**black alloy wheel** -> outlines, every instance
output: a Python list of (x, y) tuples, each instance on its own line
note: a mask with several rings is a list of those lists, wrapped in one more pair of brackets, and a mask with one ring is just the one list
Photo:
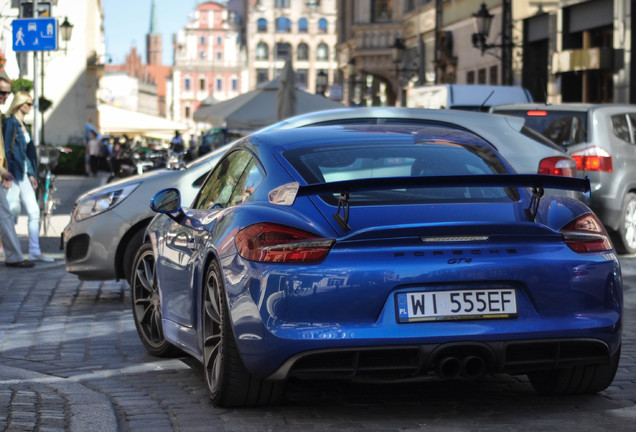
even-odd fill
[(278, 403), (282, 398), (284, 391), (284, 382), (278, 381), (266, 381), (257, 379), (248, 372), (242, 362), (234, 337), (224, 292), (220, 268), (216, 262), (212, 262), (207, 269), (203, 289), (202, 317), (203, 363), (206, 383), (211, 401), (216, 405), (225, 407), (270, 405)]
[(135, 257), (133, 268), (134, 272), (130, 279), (131, 291), (132, 311), (137, 332), (146, 350), (154, 356), (167, 357), (175, 354), (179, 351), (165, 339), (162, 325), (160, 297), (157, 284), (155, 260), (151, 243), (144, 243)]

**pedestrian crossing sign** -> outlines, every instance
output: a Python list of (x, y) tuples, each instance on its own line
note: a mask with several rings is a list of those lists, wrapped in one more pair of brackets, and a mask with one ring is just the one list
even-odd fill
[(57, 50), (57, 27), (58, 29), (57, 19), (53, 18), (35, 18), (31, 19), (13, 19), (13, 49), (16, 52), (33, 51), (50, 51)]

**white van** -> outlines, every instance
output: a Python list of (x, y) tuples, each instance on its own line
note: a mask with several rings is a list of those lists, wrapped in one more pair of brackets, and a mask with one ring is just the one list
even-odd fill
[(528, 90), (522, 87), (512, 86), (457, 84), (446, 84), (416, 87), (407, 89), (407, 107), (437, 109), (454, 109), (474, 111), (488, 111), (491, 106), (510, 103), (523, 103), (532, 102), (533, 100)]

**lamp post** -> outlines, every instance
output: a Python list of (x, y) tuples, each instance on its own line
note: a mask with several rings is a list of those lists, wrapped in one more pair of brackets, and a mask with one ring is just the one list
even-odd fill
[(511, 34), (512, 23), (511, 0), (502, 0), (502, 21), (501, 44), (489, 44), (487, 41), (494, 15), (490, 14), (485, 4), (482, 3), (478, 12), (473, 14), (473, 21), (475, 32), (472, 36), (472, 42), (474, 47), (481, 50), (482, 55), (490, 50), (498, 48), (502, 51), (500, 56), (488, 52), (501, 60), (502, 76), (502, 83), (506, 85), (512, 85), (513, 81), (512, 72), (512, 49), (514, 45)]
[(328, 78), (327, 74), (324, 70), (320, 70), (317, 74), (316, 79), (316, 94), (318, 94), (324, 96), (327, 88), (328, 82)]
[[(404, 55), (406, 50), (406, 46), (403, 38), (398, 37), (394, 41), (393, 45), (391, 47), (391, 51), (393, 62), (395, 66), (395, 73), (398, 85), (398, 89), (400, 100), (400, 105), (404, 107), (406, 104), (406, 90), (402, 85), (402, 77), (408, 74), (421, 74), (420, 68), (407, 68), (401, 67), (404, 61)], [(418, 54), (418, 61), (421, 65), (421, 59)]]
[(67, 46), (72, 34), (73, 26), (70, 22), (69, 22), (67, 17), (66, 16), (62, 24), (60, 24), (60, 35), (62, 39), (65, 43), (65, 47), (64, 51), (66, 56), (67, 50)]

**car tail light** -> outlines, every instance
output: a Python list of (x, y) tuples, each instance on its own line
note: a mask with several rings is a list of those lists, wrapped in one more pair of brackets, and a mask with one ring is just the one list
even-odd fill
[(323, 238), (309, 232), (291, 227), (270, 223), (259, 223), (247, 227), (238, 232), (235, 238), (236, 245), (239, 253), (243, 258), (253, 261), (283, 263), (308, 263), (321, 261), (325, 258), (335, 242), (334, 240)]
[(580, 253), (609, 251), (613, 249), (610, 239), (604, 227), (597, 217), (591, 213), (587, 213), (575, 219), (569, 223), (561, 230), (565, 243), (574, 251)]
[(543, 159), (540, 162), (538, 172), (540, 174), (564, 176), (573, 177), (577, 177), (577, 167), (575, 162), (572, 159), (558, 156), (556, 157), (551, 157)]
[(595, 146), (594, 147), (590, 147), (583, 150), (571, 153), (570, 156), (575, 160), (578, 171), (592, 171), (613, 172), (612, 157), (605, 149)]
[(547, 116), (547, 111), (543, 110), (531, 110), (526, 112), (527, 116)]

